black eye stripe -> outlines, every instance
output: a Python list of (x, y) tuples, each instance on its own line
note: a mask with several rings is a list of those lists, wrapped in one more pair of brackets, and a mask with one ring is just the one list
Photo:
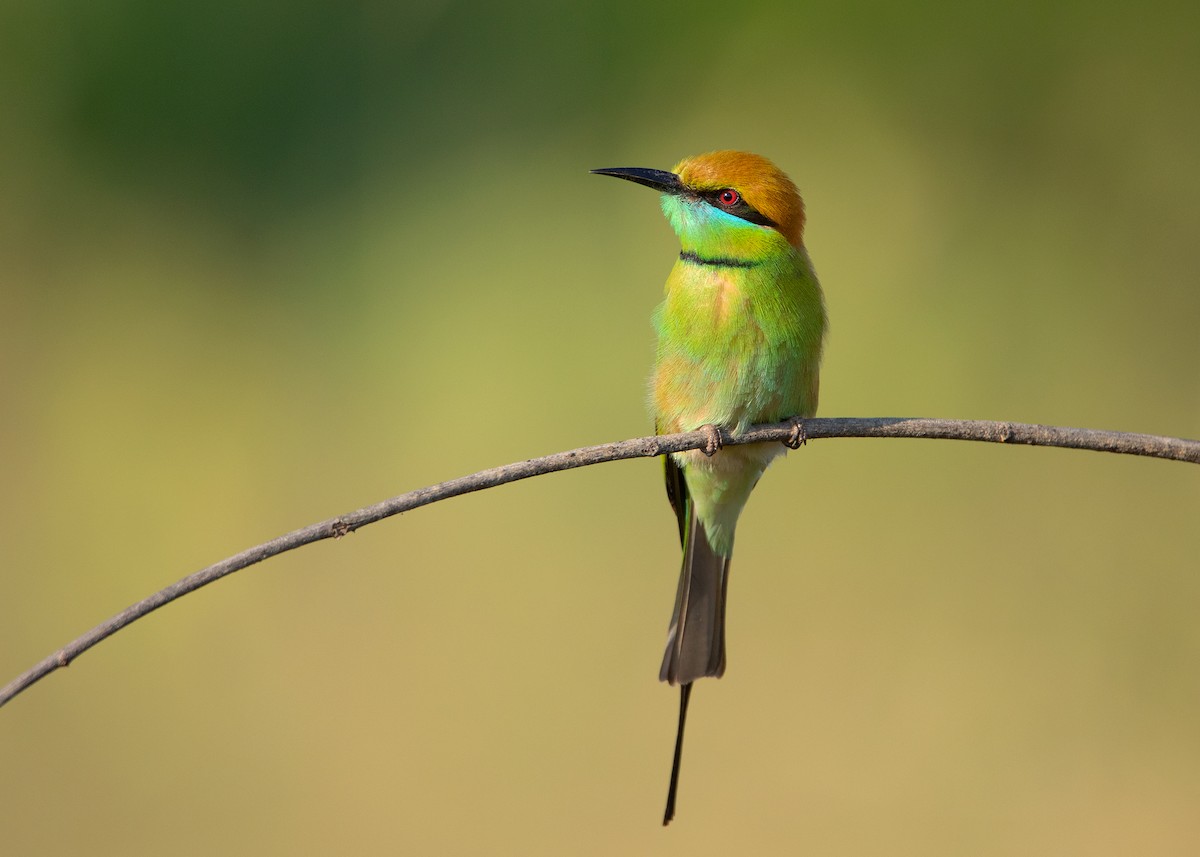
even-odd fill
[(729, 213), (754, 224), (778, 228), (776, 224), (747, 203), (744, 196), (739, 193), (739, 200), (732, 205), (724, 205), (719, 200), (720, 194), (727, 188), (722, 188), (717, 190), (701, 192), (697, 195), (707, 203), (721, 210)]

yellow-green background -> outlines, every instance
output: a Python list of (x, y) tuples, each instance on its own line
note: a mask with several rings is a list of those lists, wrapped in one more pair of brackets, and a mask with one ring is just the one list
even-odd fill
[[(396, 493), (512, 460), (648, 432), (643, 386), (653, 348), (648, 318), (677, 247), (649, 191), (586, 174), (599, 165), (670, 167), (679, 156), (725, 146), (764, 152), (792, 174), (808, 200), (808, 243), (826, 289), (832, 325), (822, 382), (822, 414), (969, 416), (1200, 436), (1200, 16), (1189, 3), (692, 3), (214, 2), (49, 0), (0, 8), (0, 682), (151, 590), (263, 539)], [(655, 462), (639, 461), (559, 474), (436, 505), (247, 570), (139, 622), (0, 710), (0, 846), (10, 855), (598, 854), (1191, 855), (1200, 847), (1200, 472), (1192, 465), (1076, 452), (915, 441), (814, 441), (770, 472), (743, 518), (731, 594), (729, 675), (695, 692), (677, 824), (659, 828), (677, 701), (655, 678), (677, 573), (677, 541)]]

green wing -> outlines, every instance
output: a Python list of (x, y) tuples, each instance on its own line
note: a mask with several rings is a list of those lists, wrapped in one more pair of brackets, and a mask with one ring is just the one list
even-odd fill
[(666, 492), (671, 506), (675, 513), (677, 520), (681, 545), (686, 545), (686, 531), (690, 510), (690, 497), (682, 469), (670, 454), (664, 457), (665, 482)]

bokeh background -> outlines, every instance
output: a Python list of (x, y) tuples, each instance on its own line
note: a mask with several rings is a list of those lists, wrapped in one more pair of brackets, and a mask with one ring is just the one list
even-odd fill
[[(677, 247), (649, 191), (586, 174), (599, 165), (671, 166), (680, 156), (723, 146), (764, 152), (794, 176), (809, 204), (808, 239), (833, 320), (822, 383), (822, 414), (968, 416), (1199, 436), (1200, 12), (1186, 3), (610, 3), (46, 1), (0, 7), (0, 681), (165, 583), (271, 536), (403, 491), (512, 460), (649, 432), (643, 392), (653, 344), (648, 320)], [(677, 573), (677, 540), (655, 461), (627, 462), (554, 475), (436, 505), (244, 571), (141, 621), (0, 710), (0, 835), (10, 855), (598, 854), (1189, 855), (1200, 851), (1200, 475), (1192, 465), (1076, 452), (919, 441), (816, 441), (772, 469), (743, 517), (731, 596), (729, 674), (694, 694), (677, 824), (660, 829), (678, 697), (655, 680)]]

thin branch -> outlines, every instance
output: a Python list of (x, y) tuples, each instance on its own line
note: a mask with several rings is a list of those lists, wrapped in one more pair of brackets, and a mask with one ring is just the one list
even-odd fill
[[(698, 432), (646, 437), (573, 450), (490, 469), (433, 486), (421, 488), (347, 514), (299, 529), (244, 551), (194, 573), (136, 603), (59, 649), (0, 689), (0, 707), (50, 673), (64, 666), (109, 636), (160, 607), (207, 584), (276, 555), (323, 539), (338, 538), (370, 523), (444, 499), (543, 474), (601, 463), (704, 448), (709, 441), (708, 433)], [(1151, 435), (1001, 422), (908, 418), (813, 418), (802, 422), (806, 439), (866, 437), (951, 439), (1083, 449), (1146, 456), (1200, 463), (1200, 441)], [(794, 432), (791, 422), (756, 426), (737, 436), (721, 433), (725, 445), (787, 440)]]

